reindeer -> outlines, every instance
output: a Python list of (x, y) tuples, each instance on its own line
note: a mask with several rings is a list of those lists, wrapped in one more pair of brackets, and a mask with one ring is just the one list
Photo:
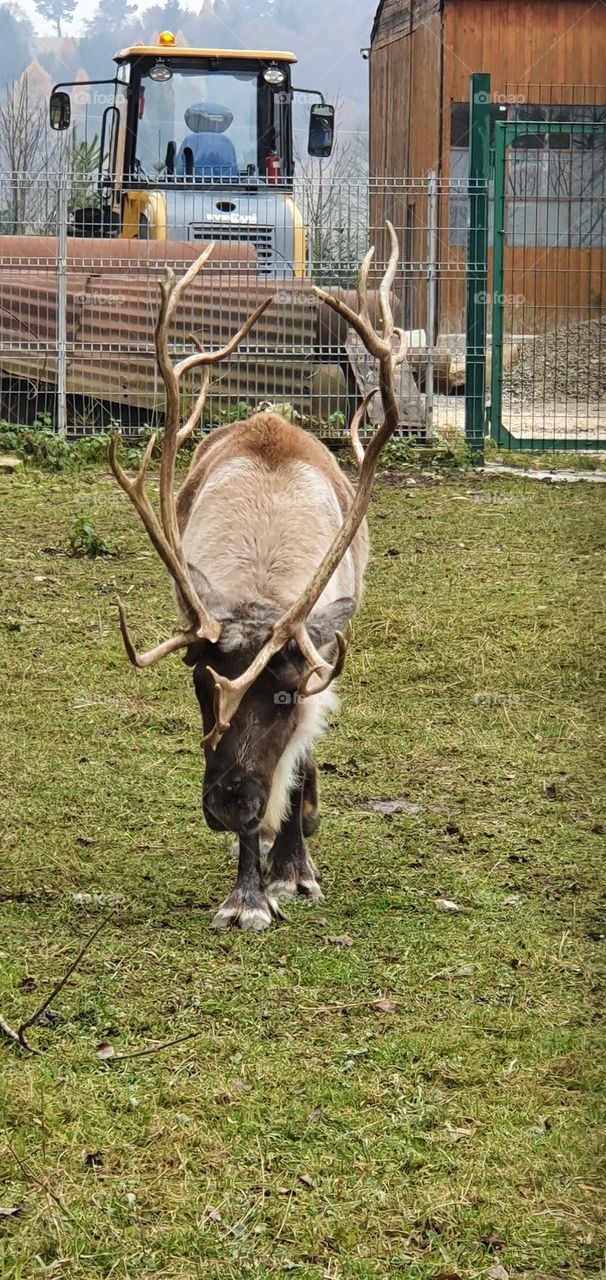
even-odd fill
[[(319, 287), (312, 291), (358, 333), (379, 364), (379, 387), (385, 416), (364, 450), (358, 430), (374, 391), (369, 392), (353, 417), (350, 430), (359, 476), (355, 491), (324, 443), (272, 412), (258, 412), (247, 420), (217, 429), (198, 443), (180, 490), (175, 494), (175, 460), (179, 447), (201, 420), (212, 366), (232, 354), (273, 299), (264, 299), (224, 349), (207, 353), (193, 337), (197, 350), (173, 365), (169, 356), (169, 327), (183, 294), (213, 253), (210, 245), (179, 281), (167, 270), (155, 331), (157, 361), (167, 395), (160, 467), (160, 519), (148, 499), (144, 481), (156, 439), (149, 440), (136, 477), (130, 478), (119, 463), (117, 436), (110, 443), (109, 460), (115, 477), (135, 507), (171, 579), (181, 625), (176, 634), (148, 652), (137, 653), (130, 635), (123, 603), (118, 601), (121, 632), (130, 663), (142, 669), (181, 649), (190, 668), (203, 721), (205, 765), (202, 800), (204, 817), (211, 830), (235, 832), (238, 843), (237, 884), (213, 917), (213, 927), (262, 930), (281, 917), (280, 902), (300, 895), (312, 901), (324, 900), (305, 840), (319, 824), (317, 780), (311, 749), (336, 701), (333, 684), (344, 666), (351, 620), (360, 602), (368, 552), (366, 513), (380, 451), (399, 423), (393, 371), (407, 355), (404, 334), (394, 327), (390, 296), (398, 262), (398, 239), (388, 223), (391, 253), (378, 295), (381, 333), (370, 323), (367, 278), (375, 249), (370, 249), (359, 269), (357, 312)], [(194, 367), (203, 370), (200, 390), (190, 417), (180, 426), (179, 378)], [(261, 866), (262, 841), (269, 841), (265, 878)]]

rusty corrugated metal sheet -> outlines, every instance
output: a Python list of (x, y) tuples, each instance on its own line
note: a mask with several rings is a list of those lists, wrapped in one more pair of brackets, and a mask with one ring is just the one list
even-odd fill
[[(162, 401), (154, 354), (153, 331), (158, 305), (158, 283), (167, 264), (183, 269), (201, 253), (201, 244), (158, 245), (139, 241), (103, 241), (69, 240), (68, 260), (67, 345), (68, 392), (145, 409), (157, 408)], [(301, 358), (313, 356), (317, 314), (300, 282), (276, 282), (257, 275), (253, 246), (222, 244), (216, 246), (210, 262), (187, 293), (172, 328), (174, 350), (190, 350), (189, 335), (193, 332), (205, 345), (223, 346), (264, 296), (271, 295), (275, 299), (240, 349), (242, 353), (219, 367), (214, 390), (245, 400), (289, 398), (300, 393), (305, 367)], [(0, 366), (3, 372), (39, 383), (53, 384), (56, 376), (57, 241), (51, 237), (0, 237)]]

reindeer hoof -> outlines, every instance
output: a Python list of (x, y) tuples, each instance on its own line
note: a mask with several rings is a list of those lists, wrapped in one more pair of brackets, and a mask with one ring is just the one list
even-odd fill
[(236, 888), (229, 897), (221, 904), (211, 923), (212, 928), (219, 929), (238, 928), (245, 931), (262, 931), (270, 927), (272, 921), (284, 918), (276, 900), (270, 894), (257, 891), (244, 891)]
[(314, 903), (321, 903), (326, 900), (315, 877), (300, 880), (297, 887), (298, 895)]
[(311, 902), (320, 903), (324, 901), (324, 896), (315, 877), (308, 871), (304, 878), (297, 879), (293, 877), (287, 880), (275, 879), (270, 882), (267, 889), (268, 896), (279, 901), (293, 900), (298, 897), (306, 899)]
[(289, 901), (293, 899), (297, 896), (297, 884), (294, 877), (288, 880), (275, 879), (270, 882), (267, 891), (269, 896), (278, 901)]

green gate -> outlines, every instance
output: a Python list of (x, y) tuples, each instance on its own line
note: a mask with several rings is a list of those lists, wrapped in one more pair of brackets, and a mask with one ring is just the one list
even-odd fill
[[(466, 441), (477, 456), (481, 426), (500, 448), (527, 450), (606, 450), (606, 167), (606, 120), (495, 120), (488, 76), (472, 76), (471, 101), (467, 318)], [(478, 184), (484, 180), (488, 193), (484, 201), (478, 197)], [(570, 116), (579, 115), (579, 109), (570, 105)]]

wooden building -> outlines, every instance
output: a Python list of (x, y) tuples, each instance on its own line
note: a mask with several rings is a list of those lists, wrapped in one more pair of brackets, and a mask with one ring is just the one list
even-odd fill
[[(466, 214), (465, 196), (452, 191), (452, 184), (467, 179), (470, 75), (473, 71), (491, 74), (491, 119), (606, 122), (606, 0), (428, 0), (381, 0), (374, 20), (370, 52), (370, 171), (382, 193), (371, 206), (371, 222), (377, 227), (391, 209), (413, 250), (411, 259), (421, 259), (426, 210), (410, 181), (434, 171), (440, 180), (439, 251), (442, 264), (438, 328), (445, 332), (463, 329), (464, 281), (457, 279), (457, 264), (464, 265)], [(524, 301), (510, 309), (509, 327), (543, 328), (560, 311), (606, 310), (605, 133), (598, 133), (592, 139), (538, 134), (509, 161), (508, 182), (512, 197), (507, 226), (507, 291)], [(423, 323), (423, 309), (420, 302), (408, 320)], [(397, 182), (411, 191), (397, 197)], [(581, 151), (594, 148), (590, 161)], [(517, 214), (513, 207), (517, 191), (519, 202)]]

